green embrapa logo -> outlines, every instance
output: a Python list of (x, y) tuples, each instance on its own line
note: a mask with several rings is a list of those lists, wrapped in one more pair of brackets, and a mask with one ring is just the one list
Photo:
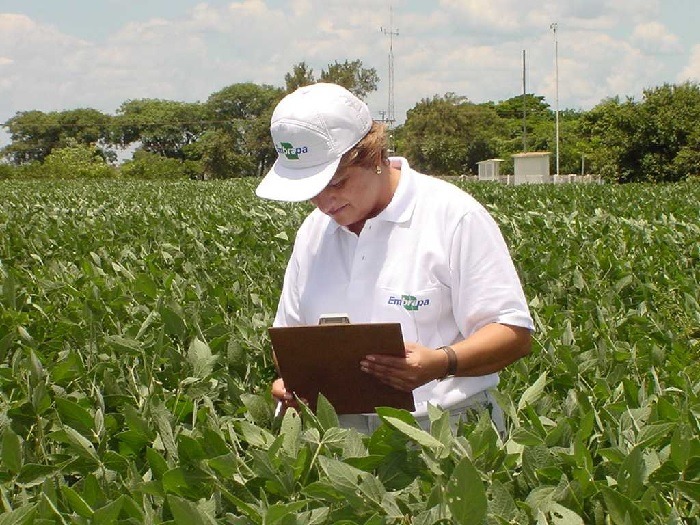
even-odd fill
[(276, 145), (276, 150), (279, 154), (284, 155), (287, 159), (292, 160), (299, 160), (299, 155), (308, 152), (308, 146), (296, 147), (289, 143), (282, 142), (278, 145)]
[(403, 295), (400, 297), (390, 296), (387, 304), (393, 305), (397, 305), (402, 306), (408, 311), (416, 311), (422, 306), (426, 306), (430, 304), (430, 299), (418, 299), (414, 296), (410, 295)]

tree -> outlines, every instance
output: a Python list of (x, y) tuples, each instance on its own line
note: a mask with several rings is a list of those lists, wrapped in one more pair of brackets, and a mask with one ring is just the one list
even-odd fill
[(344, 87), (363, 100), (371, 92), (376, 91), (379, 78), (374, 68), (364, 68), (360, 60), (355, 60), (351, 62), (347, 60), (342, 63), (336, 62), (327, 66), (327, 68), (321, 72), (320, 81), (338, 84)]
[(154, 180), (157, 179), (179, 179), (188, 178), (193, 170), (192, 161), (181, 161), (177, 159), (164, 157), (155, 153), (142, 150), (137, 150), (131, 159), (123, 163), (119, 168), (120, 175), (126, 178), (133, 178)]
[(143, 150), (170, 158), (184, 159), (182, 148), (196, 141), (206, 128), (207, 117), (204, 106), (199, 103), (189, 103), (156, 99), (141, 99), (124, 102), (117, 111), (117, 115), (114, 120), (111, 142), (124, 147), (138, 143)]
[(449, 93), (442, 96), (435, 96), (431, 99), (424, 99), (408, 111), (405, 123), (397, 133), (397, 149), (410, 159), (412, 163), (417, 169), (436, 175), (458, 175), (477, 171), (477, 162), (494, 156), (496, 152), (496, 137), (505, 133), (507, 129), (491, 105), (475, 105), (463, 97)]
[(256, 166), (252, 155), (242, 153), (236, 137), (231, 134), (219, 129), (220, 130), (210, 130), (203, 134), (197, 142), (185, 148), (186, 158), (191, 159), (197, 159), (200, 164), (202, 179), (222, 179), (256, 175)]
[(45, 158), (40, 171), (43, 176), (50, 178), (88, 178), (93, 179), (113, 176), (114, 168), (108, 165), (103, 157), (96, 148), (75, 142), (65, 147), (56, 148)]
[(643, 118), (640, 123), (639, 139), (646, 147), (641, 162), (642, 173), (647, 180), (669, 182), (683, 180), (691, 173), (697, 173), (698, 153), (697, 145), (700, 134), (700, 86), (696, 83), (687, 82), (679, 85), (665, 84), (656, 88), (644, 90), (643, 101), (639, 104)]
[(316, 83), (313, 71), (304, 61), (294, 65), (291, 73), (285, 73), (285, 84), (287, 93), (291, 93), (300, 87)]
[(637, 150), (637, 140), (634, 132), (639, 126), (638, 122), (639, 115), (633, 99), (629, 98), (622, 102), (618, 96), (602, 101), (584, 116), (581, 123), (584, 136), (590, 147), (588, 155), (592, 168), (608, 180), (622, 182), (635, 180), (635, 173), (641, 172), (638, 160), (643, 152)]
[(37, 161), (41, 162), (56, 148), (78, 144), (97, 148), (98, 153), (107, 160), (114, 160), (115, 155), (107, 149), (111, 117), (94, 109), (82, 108), (67, 111), (46, 113), (39, 111), (19, 112), (4, 124), (10, 134), (12, 143), (2, 150), (2, 156), (19, 165)]
[(275, 106), (284, 94), (283, 90), (274, 86), (249, 83), (238, 83), (227, 87), (211, 95), (206, 102), (207, 112), (212, 120), (212, 126), (196, 145), (187, 148), (187, 157), (201, 161), (207, 177), (222, 178), (259, 175), (264, 172), (276, 156), (269, 134), (270, 116)]
[(695, 83), (688, 82), (678, 85), (665, 84), (659, 87), (645, 90), (642, 101), (637, 102), (630, 97), (623, 102), (617, 97), (605, 100), (583, 116), (581, 120), (582, 129), (590, 146), (589, 154), (598, 169), (607, 179), (619, 182), (669, 182), (682, 180), (697, 172), (700, 167), (700, 154), (697, 149), (700, 142), (700, 87)]

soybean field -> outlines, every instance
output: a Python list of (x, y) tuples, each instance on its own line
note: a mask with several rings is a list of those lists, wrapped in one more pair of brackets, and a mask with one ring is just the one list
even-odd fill
[(431, 432), (420, 431), (406, 411), (380, 408), (383, 424), (371, 437), (339, 428), (333, 408), (321, 399), (316, 413), (288, 411), (282, 419), (274, 419), (269, 387), (274, 371), (266, 328), (271, 324), (295, 233), (310, 205), (267, 202), (254, 197), (255, 178), (228, 181), (194, 182), (0, 180), (0, 524), (439, 524), (698, 524), (700, 491), (700, 184), (691, 182), (663, 185), (537, 185), (516, 187), (455, 181), (481, 201), (499, 222), (519, 272), (536, 326), (533, 353), (502, 371), (498, 397), (508, 417), (509, 437), (501, 441), (487, 416), (464, 425), (453, 435), (442, 410), (434, 409)]

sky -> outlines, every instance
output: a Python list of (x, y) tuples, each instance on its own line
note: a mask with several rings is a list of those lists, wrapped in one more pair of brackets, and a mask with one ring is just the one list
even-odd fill
[[(284, 86), (284, 75), (303, 60), (318, 74), (331, 63), (358, 60), (380, 76), (378, 90), (366, 98), (375, 119), (387, 114), (389, 103), (389, 48), (393, 49), (394, 89), (394, 115), (398, 125), (405, 120), (406, 111), (425, 98), (453, 93), (476, 103), (505, 100), (523, 93), (523, 62), (527, 92), (543, 96), (551, 108), (587, 110), (611, 96), (641, 98), (643, 90), (668, 83), (700, 82), (700, 0), (352, 0), (103, 0), (0, 0), (0, 124), (22, 111), (39, 110), (47, 112), (89, 107), (113, 115), (123, 102), (141, 97), (203, 103), (212, 94), (239, 81)], [(0, 147), (8, 144), (9, 136), (0, 129)]]

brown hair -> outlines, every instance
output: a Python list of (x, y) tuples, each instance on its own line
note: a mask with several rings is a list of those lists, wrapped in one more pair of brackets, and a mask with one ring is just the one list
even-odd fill
[(374, 121), (368, 133), (354, 146), (342, 156), (338, 167), (336, 173), (343, 169), (353, 166), (360, 166), (373, 167), (385, 162), (388, 158), (388, 154), (387, 150), (388, 146), (386, 131), (384, 124)]

